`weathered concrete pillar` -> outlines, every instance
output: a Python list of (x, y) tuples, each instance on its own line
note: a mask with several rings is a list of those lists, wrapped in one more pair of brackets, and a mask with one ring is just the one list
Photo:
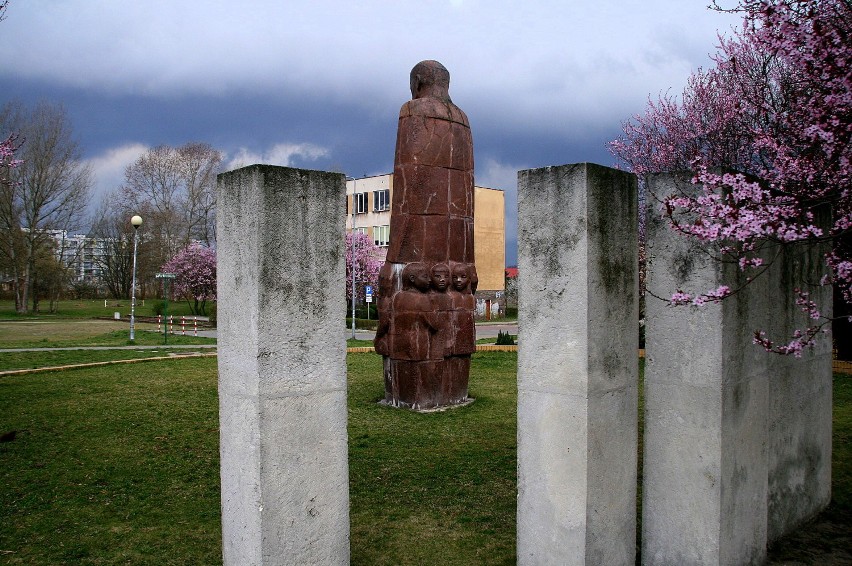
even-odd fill
[[(798, 504), (789, 498), (789, 489), (822, 493), (829, 486), (805, 485), (805, 468), (812, 463), (821, 470), (809, 472), (808, 479), (826, 475), (830, 458), (830, 353), (806, 354), (803, 360), (773, 356), (752, 344), (753, 331), (761, 328), (777, 336), (788, 336), (792, 322), (807, 323), (790, 305), (793, 285), (779, 286), (783, 277), (793, 278), (786, 261), (777, 261), (772, 270), (720, 304), (673, 308), (650, 295), (669, 298), (674, 291), (703, 292), (725, 284), (737, 289), (745, 278), (735, 265), (717, 262), (700, 244), (674, 233), (654, 205), (648, 212), (648, 259), (646, 317), (645, 413), (643, 490), (642, 559), (644, 564), (750, 564), (764, 561), (770, 526), (777, 522), (773, 507)], [(667, 174), (649, 178), (649, 192), (661, 196), (694, 189), (687, 176)], [(828, 446), (824, 445), (824, 422), (818, 425), (819, 448), (811, 426), (828, 419)], [(801, 460), (802, 444), (812, 450), (807, 463)], [(819, 365), (827, 360), (827, 374), (817, 377)], [(804, 414), (795, 405), (816, 405)], [(771, 503), (773, 490), (784, 503)], [(812, 516), (817, 505), (812, 501), (806, 516)], [(827, 493), (814, 498), (827, 504)], [(771, 483), (785, 483), (784, 487), (770, 488)], [(826, 375), (829, 399), (825, 403)], [(802, 492), (797, 501), (809, 498)], [(793, 477), (779, 479), (786, 472)], [(820, 401), (808, 398), (813, 393)], [(785, 389), (777, 389), (786, 380)]]
[[(831, 500), (832, 420), (832, 344), (828, 336), (823, 336), (812, 351), (806, 351), (800, 359), (790, 356), (768, 355), (769, 394), (768, 483), (768, 543), (773, 542), (794, 530), (825, 508)], [(824, 273), (823, 257), (827, 250), (828, 243), (821, 247), (809, 250), (784, 250), (769, 271), (772, 299), (771, 330), (777, 337), (790, 337), (796, 328), (805, 328), (809, 322), (799, 308), (792, 304), (795, 288), (808, 289), (824, 315), (831, 317), (832, 291), (830, 287), (814, 288), (812, 283), (819, 281)], [(828, 224), (828, 218), (820, 218), (822, 225)]]
[(255, 164), (218, 176), (217, 205), (219, 374), (221, 477), (224, 564), (228, 565), (319, 564), (349, 564), (349, 536), (346, 385), (344, 313), (344, 175)]
[(634, 175), (590, 163), (519, 171), (519, 341), (518, 378), (518, 564), (633, 564), (635, 558), (636, 508), (638, 337), (637, 185)]

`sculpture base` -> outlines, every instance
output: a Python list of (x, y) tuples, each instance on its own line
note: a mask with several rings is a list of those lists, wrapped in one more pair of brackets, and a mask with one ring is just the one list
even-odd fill
[(384, 406), (397, 409), (403, 409), (421, 413), (426, 413), (441, 412), (458, 408), (466, 407), (475, 402), (475, 398), (468, 397), (463, 402), (456, 404), (437, 407), (426, 409), (419, 409), (403, 404), (395, 405), (384, 399), (380, 400), (377, 404)]
[(393, 359), (389, 357), (384, 357), (384, 372), (385, 394), (384, 404), (395, 407), (424, 411), (469, 404), (468, 389), (470, 362), (470, 355), (448, 356), (440, 360), (413, 361)]

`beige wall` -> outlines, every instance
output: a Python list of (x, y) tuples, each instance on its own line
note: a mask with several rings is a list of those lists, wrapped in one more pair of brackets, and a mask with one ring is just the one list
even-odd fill
[(479, 282), (479, 291), (503, 291), (505, 282), (505, 201), (503, 191), (481, 187), (475, 187), (474, 216), (474, 245), (475, 261)]
[[(505, 249), (505, 203), (503, 191), (476, 186), (474, 192), (474, 253), (480, 291), (504, 291)], [(351, 207), (353, 190), (370, 193), (369, 212), (355, 215), (355, 227), (368, 227), (368, 233), (372, 235), (373, 226), (388, 225), (390, 221), (390, 210), (382, 212), (373, 212), (372, 190), (390, 189), (391, 202), (393, 198), (392, 173), (347, 181), (347, 211), (346, 228), (351, 231), (352, 225)]]

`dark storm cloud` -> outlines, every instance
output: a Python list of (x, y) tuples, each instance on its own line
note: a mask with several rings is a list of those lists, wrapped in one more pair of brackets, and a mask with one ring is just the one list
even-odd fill
[[(704, 0), (602, 0), (594, 3), (557, 0), (518, 3), (501, 0), (433, 0), (413, 3), (382, 0), (349, 3), (314, 0), (225, 2), (221, 0), (129, 3), (106, 0), (11, 0), (6, 21), (0, 23), (0, 102), (48, 100), (64, 104), (95, 172), (98, 191), (106, 191), (120, 184), (123, 168), (151, 146), (203, 141), (223, 150), (233, 164), (254, 160), (317, 169), (335, 169), (358, 177), (391, 171), (398, 110), (408, 96), (408, 71), (419, 59), (438, 58), (452, 73), (451, 95), (469, 116), (474, 131), (477, 183), (507, 191), (507, 242), (516, 238), (515, 186), (517, 169), (584, 161), (613, 164), (603, 144), (619, 133), (619, 122), (643, 109), (648, 96), (670, 89), (677, 93), (692, 69), (705, 64), (715, 44), (715, 29), (727, 30), (737, 19), (706, 11)], [(514, 259), (514, 248), (509, 245), (508, 262)]]

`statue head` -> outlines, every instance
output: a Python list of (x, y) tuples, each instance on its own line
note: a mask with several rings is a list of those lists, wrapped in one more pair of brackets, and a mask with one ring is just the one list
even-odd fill
[(471, 293), (475, 294), (478, 287), (478, 283), (479, 281), (478, 276), (475, 265), (471, 264), (469, 267), (469, 273)]
[(422, 292), (428, 291), (430, 283), (430, 274), (428, 268), (422, 263), (410, 263), (402, 270), (403, 290), (417, 289)]
[(467, 265), (462, 263), (454, 264), (452, 271), (452, 285), (455, 290), (459, 292), (465, 292), (468, 288), (470, 279)]
[(439, 62), (432, 60), (426, 60), (415, 65), (410, 74), (410, 86), (413, 99), (428, 97), (437, 98), (444, 101), (451, 102), (448, 91), (449, 87), (450, 77), (448, 70)]
[(440, 292), (446, 291), (450, 283), (450, 270), (447, 264), (440, 263), (434, 265), (431, 270), (431, 284), (434, 289)]

